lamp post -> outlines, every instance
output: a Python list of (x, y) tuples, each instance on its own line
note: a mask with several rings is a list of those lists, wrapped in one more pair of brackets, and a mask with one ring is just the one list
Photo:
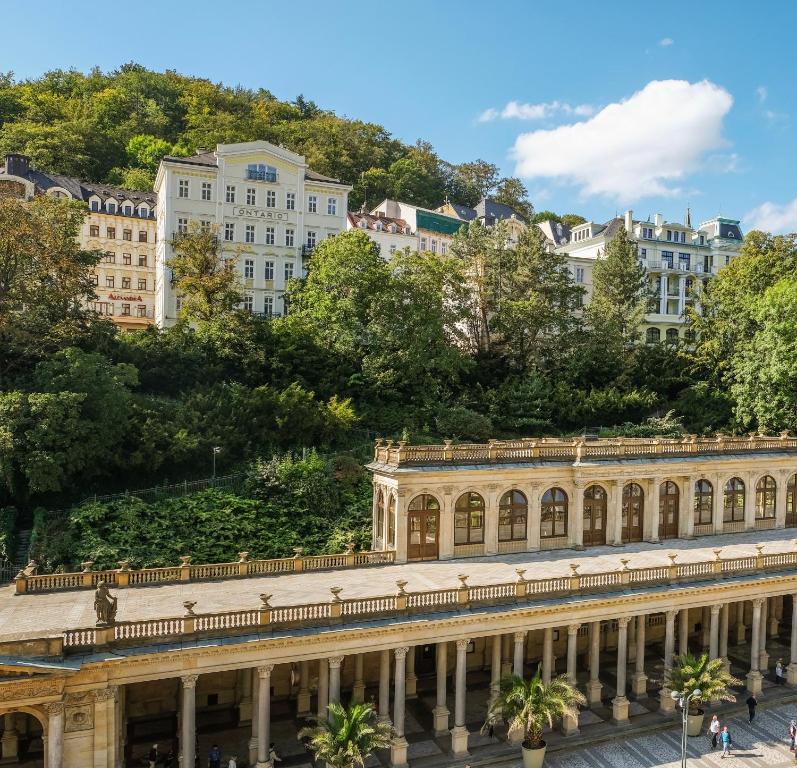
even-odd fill
[(215, 480), (216, 474), (216, 455), (222, 450), (220, 446), (212, 446), (212, 479)]
[(682, 726), (681, 749), (681, 768), (686, 768), (687, 722), (688, 724), (688, 711), (690, 702), (695, 699), (699, 699), (703, 694), (699, 689), (695, 689), (692, 693), (687, 694), (677, 691), (671, 691), (671, 698), (682, 708)]

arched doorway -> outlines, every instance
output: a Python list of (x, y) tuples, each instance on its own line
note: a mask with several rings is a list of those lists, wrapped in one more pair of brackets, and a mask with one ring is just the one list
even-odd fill
[(794, 474), (788, 479), (786, 491), (786, 509), (785, 526), (788, 528), (797, 527), (797, 474)]
[(433, 560), (438, 558), (439, 538), (439, 526), (440, 506), (438, 500), (430, 494), (421, 494), (411, 501), (408, 508), (407, 533), (407, 554), (408, 560)]
[(597, 546), (606, 544), (606, 535), (607, 497), (606, 491), (599, 485), (591, 485), (584, 491), (583, 514), (583, 546)]
[(679, 490), (677, 485), (671, 481), (666, 481), (660, 485), (659, 523), (658, 534), (659, 539), (666, 539), (677, 538), (679, 533)]
[(644, 494), (641, 487), (635, 483), (629, 483), (623, 487), (622, 502), (621, 535), (623, 543), (643, 541), (644, 498)]
[(2, 764), (27, 768), (42, 768), (45, 762), (44, 749), (44, 734), (43, 719), (29, 711), (18, 710), (0, 714), (0, 749), (2, 760)]

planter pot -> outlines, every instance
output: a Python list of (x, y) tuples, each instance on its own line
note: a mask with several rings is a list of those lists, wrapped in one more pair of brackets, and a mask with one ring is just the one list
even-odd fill
[(701, 735), (704, 718), (704, 710), (697, 710), (696, 714), (689, 713), (687, 719), (687, 736), (697, 736)]
[(542, 768), (544, 761), (546, 750), (546, 744), (543, 740), (541, 747), (535, 748), (529, 748), (524, 744), (522, 748), (523, 768)]

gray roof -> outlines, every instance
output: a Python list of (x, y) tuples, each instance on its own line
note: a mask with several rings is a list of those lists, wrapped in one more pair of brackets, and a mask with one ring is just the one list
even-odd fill
[(525, 222), (525, 220), (522, 216), (509, 206), (505, 204), (497, 202), (491, 198), (485, 197), (476, 205), (475, 212), (478, 217), (484, 219), (488, 223), (495, 221), (510, 219), (513, 217)]
[(469, 207), (459, 203), (449, 202), (450, 205), (454, 210), (458, 218), (465, 221), (470, 221), (476, 218), (477, 214), (475, 209)]

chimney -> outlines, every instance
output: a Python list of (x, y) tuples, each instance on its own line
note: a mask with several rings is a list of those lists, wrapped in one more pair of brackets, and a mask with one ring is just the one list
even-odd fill
[(6, 170), (6, 174), (23, 177), (27, 177), (29, 169), (29, 157), (23, 154), (17, 153), (7, 153), (5, 156)]
[(660, 213), (656, 213), (654, 217), (654, 223), (656, 227), (661, 227), (663, 223), (663, 215)]
[(626, 210), (624, 217), (624, 222), (625, 228), (628, 234), (632, 234), (633, 220), (633, 210)]

